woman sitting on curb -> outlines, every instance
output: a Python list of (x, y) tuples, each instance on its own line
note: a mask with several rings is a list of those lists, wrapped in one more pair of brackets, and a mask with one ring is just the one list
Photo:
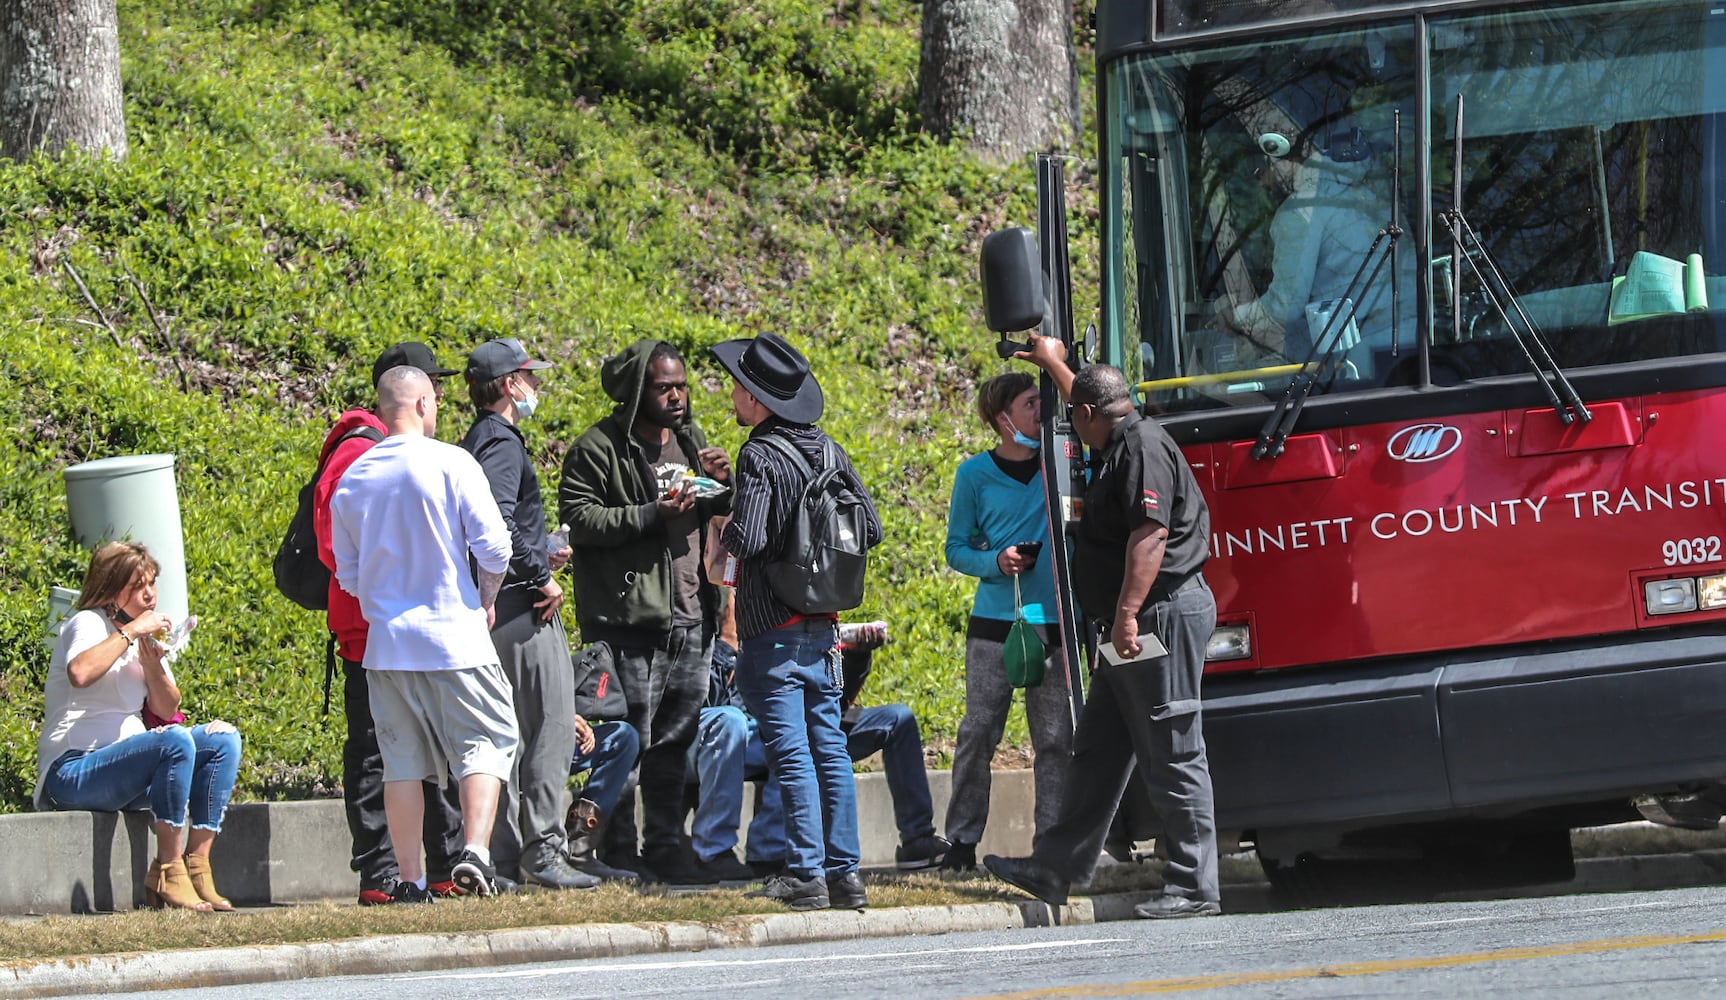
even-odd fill
[[(37, 809), (112, 811), (149, 807), (155, 819), (157, 855), (146, 876), (145, 897), (148, 904), (200, 910), (232, 910), (232, 904), (217, 893), (208, 858), (238, 774), (241, 738), (234, 726), (219, 720), (190, 728), (171, 723), (147, 729), (144, 710), (161, 719), (175, 719), (182, 699), (157, 637), (165, 636), (173, 624), (155, 609), (158, 564), (141, 543), (109, 542), (96, 549), (86, 574), (77, 612), (65, 624), (56, 643), (45, 685), (45, 720), (39, 740), (39, 778), (34, 798)], [(191, 828), (182, 852), (181, 828), (191, 808)]]

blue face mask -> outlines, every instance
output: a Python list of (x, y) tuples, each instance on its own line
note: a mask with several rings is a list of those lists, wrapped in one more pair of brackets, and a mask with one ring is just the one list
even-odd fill
[(1040, 449), (1040, 440), (1026, 435), (1021, 432), (1012, 418), (1008, 416), (1008, 425), (1012, 431), (1012, 440), (1018, 445), (1035, 451)]
[(532, 416), (536, 409), (540, 398), (536, 395), (527, 395), (521, 399), (514, 400), (517, 419), (524, 420)]

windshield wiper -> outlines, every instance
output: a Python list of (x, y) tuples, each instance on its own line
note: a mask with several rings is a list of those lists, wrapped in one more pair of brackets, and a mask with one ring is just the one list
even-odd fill
[[(1293, 376), (1260, 432), (1250, 455), (1255, 460), (1280, 457), (1307, 399), (1322, 376), (1327, 393), (1339, 368), (1332, 368), (1336, 353), (1350, 349), (1360, 341), (1356, 314), (1361, 297), (1372, 289), (1388, 260), (1391, 264), (1391, 324), (1393, 353), (1399, 340), (1399, 317), (1396, 273), (1397, 243), (1403, 232), (1398, 222), (1400, 195), (1400, 111), (1393, 116), (1393, 163), (1389, 222), (1377, 233), (1340, 300), (1344, 308), (1330, 309), (1323, 331), (1309, 331), (1311, 346), (1300, 368)], [(1355, 339), (1345, 348), (1342, 344), (1352, 329)]]
[(1439, 216), (1452, 237), (1452, 293), (1453, 331), (1460, 335), (1460, 269), (1464, 260), (1479, 283), (1487, 301), (1511, 335), (1562, 423), (1569, 425), (1579, 420), (1586, 425), (1593, 417), (1579, 394), (1556, 362), (1540, 329), (1524, 311), (1514, 290), (1462, 210), (1462, 186), (1463, 96), (1457, 94), (1454, 124), (1452, 208)]

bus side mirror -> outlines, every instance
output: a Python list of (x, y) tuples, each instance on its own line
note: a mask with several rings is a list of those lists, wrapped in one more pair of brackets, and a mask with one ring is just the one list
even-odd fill
[(1046, 306), (1040, 260), (1035, 234), (1028, 228), (1017, 227), (993, 232), (982, 243), (980, 268), (986, 322), (989, 330), (1003, 335), (1035, 328), (1044, 321)]

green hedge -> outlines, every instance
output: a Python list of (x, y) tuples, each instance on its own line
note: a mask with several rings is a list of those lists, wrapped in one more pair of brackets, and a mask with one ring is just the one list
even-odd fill
[[(830, 397), (826, 426), (848, 449), (877, 496), (887, 530), (861, 616), (891, 620), (897, 642), (881, 655), (869, 698), (909, 702), (935, 744), (949, 743), (962, 711), (962, 632), (971, 586), (941, 559), (946, 494), (956, 462), (989, 442), (969, 414), (970, 386), (999, 368), (976, 307), (975, 248), (989, 229), (1034, 218), (1029, 169), (993, 170), (912, 130), (916, 8), (892, 2), (846, 12), (793, 0), (740, 9), (693, 1), (626, 4), (624, 17), (582, 3), (509, 5), (547, 18), (529, 32), (499, 4), (121, 2), (130, 156), (123, 164), (75, 158), (0, 167), (0, 329), (5, 331), (0, 417), (13, 438), (13, 471), (0, 481), (0, 666), (0, 809), (25, 808), (34, 776), (48, 586), (78, 584), (86, 556), (71, 540), (60, 472), (76, 462), (132, 453), (175, 453), (193, 608), (203, 624), (177, 669), (191, 715), (236, 720), (248, 741), (243, 798), (333, 795), (339, 782), (340, 708), (322, 719), (323, 619), (293, 607), (273, 591), (268, 562), (332, 415), (367, 398), (370, 360), (390, 342), (424, 339), (450, 362), (485, 338), (512, 334), (558, 361), (529, 434), (551, 490), (564, 446), (608, 408), (596, 379), (601, 359), (643, 334), (674, 341), (692, 361), (697, 413), (718, 443), (734, 451), (743, 433), (729, 420), (728, 387), (704, 347), (721, 339), (775, 329), (806, 349)], [(459, 438), (469, 414), (453, 396), (439, 436)], [(574, 26), (583, 45), (551, 48), (545, 29)], [(87, 306), (70, 273), (81, 276), (104, 317)]]

